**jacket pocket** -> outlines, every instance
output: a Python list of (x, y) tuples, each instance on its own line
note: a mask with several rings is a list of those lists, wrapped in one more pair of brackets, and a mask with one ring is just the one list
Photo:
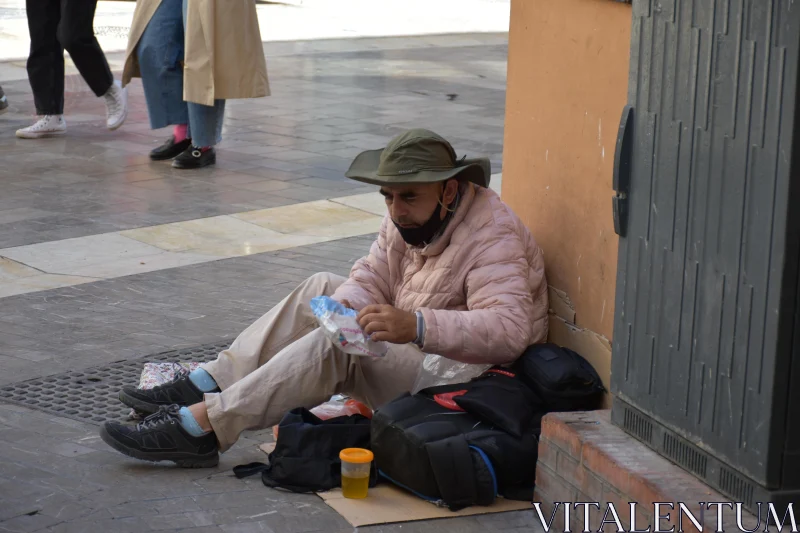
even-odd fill
[(185, 50), (184, 37), (184, 32), (182, 20), (172, 20), (165, 23), (162, 29), (162, 34), (164, 38), (162, 53), (164, 70), (171, 72), (182, 70)]

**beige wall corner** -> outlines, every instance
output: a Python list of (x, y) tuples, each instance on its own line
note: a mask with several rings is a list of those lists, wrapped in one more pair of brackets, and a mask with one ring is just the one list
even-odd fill
[[(551, 305), (562, 319), (553, 321), (554, 337), (563, 334), (568, 323), (574, 323), (574, 331), (596, 332), (598, 338), (611, 339), (613, 331), (615, 283), (618, 239), (614, 232), (611, 207), (613, 160), (620, 117), (627, 98), (631, 5), (607, 0), (512, 0), (511, 11), (502, 193), (504, 199), (526, 223), (544, 250), (549, 282), (556, 291), (557, 301)], [(596, 367), (606, 381), (611, 349), (606, 359)], [(604, 344), (598, 341), (582, 339), (584, 350)], [(573, 304), (571, 312), (562, 305), (565, 298)], [(594, 356), (575, 349), (588, 358)]]
[(552, 286), (548, 286), (548, 293), (550, 309), (550, 313), (555, 315), (570, 324), (575, 324), (576, 314), (574, 305), (570, 300), (564, 291), (562, 291)]
[(610, 381), (611, 351), (611, 344), (607, 338), (587, 329), (576, 326), (575, 321), (576, 314), (574, 306), (566, 294), (550, 285), (549, 290), (550, 311), (549, 316), (549, 330), (548, 341), (573, 350), (585, 358), (595, 369), (598, 373), (606, 390), (601, 408), (608, 410), (611, 406)]

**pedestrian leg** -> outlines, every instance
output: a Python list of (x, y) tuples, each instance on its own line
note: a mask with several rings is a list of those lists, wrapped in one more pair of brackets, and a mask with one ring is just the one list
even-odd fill
[(181, 154), (191, 146), (191, 140), (188, 136), (189, 113), (187, 104), (183, 99), (183, 75), (182, 62), (184, 58), (184, 30), (182, 12), (182, 0), (162, 0), (146, 27), (137, 45), (136, 49), (151, 129), (160, 129), (170, 126), (174, 126), (172, 134), (166, 142), (150, 152), (150, 158), (155, 161), (170, 160)]
[(126, 120), (128, 111), (127, 100), (127, 90), (122, 88), (119, 82), (115, 82), (106, 58), (94, 34), (93, 26), (97, 0), (61, 0), (61, 18), (58, 29), (58, 38), (61, 44), (68, 52), (78, 70), (96, 96), (104, 98), (107, 108), (107, 128), (113, 130), (119, 128)]
[[(190, 147), (173, 161), (173, 167), (181, 169), (193, 169), (202, 168), (216, 163), (216, 155), (215, 146), (220, 143), (224, 117), (225, 101), (217, 99), (212, 107), (191, 102), (188, 103), (189, 117), (188, 135), (192, 142)], [(188, 7), (188, 0), (182, 0), (183, 20), (185, 26)]]
[(31, 126), (17, 130), (16, 135), (21, 138), (30, 139), (62, 135), (66, 132), (66, 124), (63, 117), (64, 107), (64, 65), (63, 48), (57, 37), (58, 28), (61, 17), (61, 0), (26, 0), (27, 19), (31, 43), (27, 65), (28, 76), (33, 94), (36, 111), (39, 119)]

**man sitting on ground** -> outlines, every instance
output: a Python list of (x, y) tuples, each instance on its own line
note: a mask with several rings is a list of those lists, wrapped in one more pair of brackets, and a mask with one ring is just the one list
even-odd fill
[[(547, 334), (547, 288), (542, 254), (531, 234), (506, 204), (489, 188), (490, 166), (488, 159), (460, 160), (448, 141), (427, 130), (411, 130), (394, 138), (385, 149), (364, 152), (355, 159), (346, 175), (355, 180), (378, 185), (389, 210), (368, 255), (356, 262), (348, 279), (330, 274), (315, 274), (248, 328), (216, 360), (151, 390), (124, 388), (119, 400), (143, 413), (155, 413), (136, 426), (107, 422), (100, 432), (104, 441), (126, 455), (148, 461), (170, 460), (181, 466), (216, 466), (220, 452), (228, 450), (244, 430), (268, 428), (278, 423), (286, 412), (297, 407), (313, 408), (338, 393), (348, 394), (375, 409), (412, 389), (426, 353), (469, 364), (506, 364), (515, 361), (529, 345), (545, 341)], [(320, 294), (328, 296), (359, 312), (358, 321), (373, 340), (390, 342), (390, 349), (384, 359), (349, 355), (336, 348), (319, 327), (308, 302)]]

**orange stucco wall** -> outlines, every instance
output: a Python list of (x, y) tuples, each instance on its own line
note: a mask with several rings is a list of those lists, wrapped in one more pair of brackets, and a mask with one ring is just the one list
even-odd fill
[(576, 324), (612, 339), (618, 239), (614, 232), (611, 206), (613, 161), (620, 116), (627, 99), (631, 5), (608, 0), (512, 0), (509, 42), (508, 77), (503, 168), (502, 198), (520, 215), (544, 250), (550, 284), (566, 292), (576, 309)]

